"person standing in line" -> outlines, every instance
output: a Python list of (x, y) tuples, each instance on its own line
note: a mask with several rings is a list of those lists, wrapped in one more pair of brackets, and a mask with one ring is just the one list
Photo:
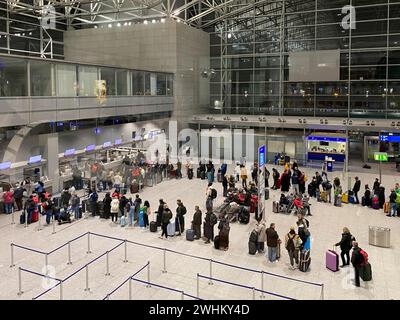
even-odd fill
[(9, 190), (5, 192), (4, 193), (3, 197), (5, 209), (5, 213), (7, 214), (11, 214), (13, 212), (14, 194), (12, 189)]
[(265, 164), (264, 168), (265, 180), (265, 187), (268, 188), (269, 188), (269, 182), (270, 172), (267, 168)]
[(258, 234), (257, 245), (257, 251), (260, 253), (264, 253), (265, 249), (264, 250), (265, 245), (265, 241), (267, 241), (267, 237), (266, 230), (267, 230), (266, 226), (265, 221), (262, 220), (262, 217), (258, 217), (255, 229)]
[(270, 262), (274, 263), (277, 259), (279, 241), (279, 236), (276, 230), (275, 229), (275, 223), (271, 223), (269, 228), (266, 231), (267, 240), (268, 254), (268, 258)]
[(204, 238), (206, 239), (205, 244), (209, 244), (211, 242), (209, 241), (214, 241), (214, 227), (218, 220), (217, 216), (210, 210), (208, 210), (205, 217), (204, 222)]
[(173, 216), (172, 212), (171, 211), (168, 207), (167, 204), (164, 204), (164, 207), (162, 215), (162, 232), (160, 238), (161, 239), (163, 239), (164, 234), (166, 240), (168, 238), (168, 234), (167, 229), (168, 229), (168, 225)]
[(298, 195), (300, 191), (299, 188), (299, 179), (300, 173), (297, 169), (293, 169), (293, 173), (291, 178), (292, 182), (292, 186), (294, 195)]
[(379, 193), (380, 183), (378, 178), (376, 178), (374, 183), (373, 186), (373, 194), (375, 195), (379, 195)]
[(112, 222), (118, 223), (117, 222), (118, 218), (119, 206), (119, 202), (118, 197), (113, 197), (113, 198), (110, 204), (110, 208), (111, 218)]
[(187, 210), (185, 206), (183, 205), (182, 201), (178, 199), (177, 202), (176, 217), (175, 222), (176, 220), (176, 228), (179, 233), (178, 234), (180, 237), (181, 235), (181, 234), (184, 230), (184, 215), (186, 214)]
[(240, 175), (241, 167), (239, 163), (236, 163), (236, 166), (234, 171), (236, 180), (236, 182), (239, 182), (240, 180)]
[(390, 203), (389, 211), (387, 215), (389, 217), (395, 217), (397, 214), (397, 202), (396, 204), (397, 195), (395, 191), (392, 187), (391, 192), (389, 199), (389, 205)]
[(142, 208), (143, 214), (144, 224), (144, 228), (147, 228), (149, 225), (149, 217), (151, 214), (151, 210), (150, 205), (148, 200), (144, 201), (144, 204)]
[(91, 190), (90, 188), (89, 193), (89, 202), (91, 211), (93, 218), (97, 213), (97, 205), (98, 195), (95, 189)]
[(360, 190), (361, 186), (361, 182), (357, 176), (355, 178), (355, 183), (353, 187), (354, 196), (354, 200), (355, 200), (354, 204), (359, 204), (360, 202), (359, 203), (358, 193)]
[(344, 226), (341, 241), (335, 244), (335, 247), (340, 246), (341, 252), (342, 265), (340, 267), (342, 268), (348, 265), (350, 265), (350, 250), (352, 249), (354, 238), (347, 227), (345, 227)]
[[(298, 268), (299, 262), (299, 252), (302, 244), (302, 240), (300, 238), (296, 233), (294, 227), (291, 227), (289, 232), (285, 237), (285, 247), (288, 252), (289, 258), (290, 258), (291, 270), (296, 270), (294, 269)], [(294, 266), (294, 263), (296, 263), (296, 266)]]
[(107, 192), (103, 200), (103, 205), (104, 215), (105, 219), (109, 219), (111, 212), (111, 205), (112, 199), (109, 192)]
[(14, 197), (17, 208), (18, 211), (22, 210), (23, 206), (23, 200), (22, 202), (23, 197), (24, 189), (22, 186), (22, 184), (18, 184), (14, 192), (13, 197)]
[(273, 173), (273, 179), (274, 183), (272, 187), (273, 190), (275, 190), (279, 188), (278, 185), (278, 183), (280, 176), (279, 172), (274, 168), (272, 169)]
[(226, 175), (223, 175), (222, 178), (223, 194), (224, 197), (227, 197), (228, 187), (228, 180)]
[[(209, 183), (206, 192), (206, 207), (207, 211), (212, 211), (213, 209), (213, 199), (214, 201), (213, 194), (217, 191), (213, 188), (212, 183)], [(215, 191), (213, 191), (214, 189)]]
[(201, 238), (201, 229), (202, 217), (202, 213), (199, 207), (200, 206), (195, 206), (195, 212), (193, 218), (192, 224), (192, 228), (194, 231), (195, 236), (194, 239), (197, 240)]
[(76, 219), (77, 221), (80, 217), (80, 199), (75, 192), (72, 196), (70, 201), (71, 205), (71, 209), (74, 214), (75, 221)]
[(364, 258), (360, 251), (361, 251), (361, 248), (359, 248), (358, 242), (354, 241), (353, 244), (353, 249), (351, 258), (351, 262), (354, 268), (355, 274), (355, 285), (356, 287), (360, 287), (360, 270), (364, 262)]
[(137, 224), (139, 223), (139, 219), (140, 209), (142, 202), (142, 200), (139, 195), (140, 194), (136, 194), (134, 202), (135, 210), (134, 220), (135, 220)]
[(254, 162), (251, 173), (253, 183), (254, 182), (257, 186), (258, 184), (258, 163), (256, 162)]
[(327, 199), (328, 202), (331, 203), (332, 191), (332, 185), (329, 180), (326, 179), (322, 184), (323, 191), (325, 191)]
[[(129, 198), (125, 205), (125, 209), (127, 213), (128, 221), (129, 221), (128, 226), (130, 226), (130, 228), (133, 224), (134, 218), (135, 207), (134, 204), (132, 200), (132, 198)], [(122, 201), (122, 198), (121, 199)], [(121, 204), (120, 205), (121, 207)]]

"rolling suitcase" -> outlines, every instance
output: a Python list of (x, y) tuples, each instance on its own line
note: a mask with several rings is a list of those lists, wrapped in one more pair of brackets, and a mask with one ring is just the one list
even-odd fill
[(366, 206), (366, 200), (364, 196), (362, 198), (361, 204), (362, 206)]
[(139, 225), (140, 227), (144, 227), (144, 214), (142, 209), (140, 209), (139, 216)]
[(203, 171), (201, 171), (200, 176), (201, 179), (204, 180), (206, 179), (206, 173)]
[(251, 255), (255, 255), (257, 250), (256, 242), (249, 241), (248, 244), (249, 250), (249, 254)]
[(309, 268), (311, 262), (310, 251), (308, 250), (302, 250), (300, 254), (299, 269), (299, 270), (303, 272), (307, 272)]
[(372, 270), (371, 265), (368, 261), (367, 263), (363, 265), (360, 269), (359, 275), (360, 273), (360, 278), (364, 281), (371, 281), (372, 279)]
[(130, 188), (130, 192), (133, 194), (138, 193), (139, 191), (139, 184), (135, 181), (134, 180), (131, 184)]
[(200, 179), (201, 177), (201, 172), (200, 168), (197, 168), (197, 178)]
[(279, 213), (279, 203), (278, 201), (274, 201), (272, 207), (272, 211), (275, 213)]
[(336, 195), (335, 200), (335, 201), (334, 205), (338, 207), (341, 207), (342, 205), (342, 197), (340, 194)]
[(175, 235), (176, 225), (175, 227), (175, 222), (170, 222), (167, 227), (167, 235), (169, 236), (173, 236)]
[(276, 259), (279, 260), (281, 256), (281, 249), (279, 241), (278, 243), (276, 257)]
[(220, 237), (218, 236), (217, 235), (214, 239), (214, 245), (215, 249), (219, 250), (220, 248)]
[(217, 174), (217, 182), (221, 183), (222, 181), (222, 174), (223, 173), (219, 172)]
[(384, 209), (384, 213), (389, 213), (389, 208), (390, 206), (388, 202), (385, 202), (383, 209)]
[(20, 224), (25, 224), (25, 212), (23, 212), (20, 216)]
[(83, 200), (81, 205), (82, 213), (85, 213), (86, 212), (87, 204), (87, 200)]
[(337, 252), (333, 250), (328, 250), (326, 253), (326, 268), (334, 272), (340, 271), (339, 270), (339, 256)]
[(158, 226), (157, 228), (157, 223), (155, 221), (151, 221), (153, 222), (150, 222), (150, 232), (157, 232)]
[(188, 178), (189, 180), (193, 179), (193, 170), (188, 170)]
[(194, 230), (192, 229), (188, 229), (186, 232), (186, 240), (190, 241), (194, 241)]
[(96, 213), (101, 217), (99, 218), (104, 218), (102, 219), (106, 218), (104, 216), (104, 205), (102, 201), (98, 201), (97, 204), (97, 209)]
[(37, 222), (39, 219), (39, 212), (37, 208), (32, 214), (31, 220), (32, 224), (33, 222)]

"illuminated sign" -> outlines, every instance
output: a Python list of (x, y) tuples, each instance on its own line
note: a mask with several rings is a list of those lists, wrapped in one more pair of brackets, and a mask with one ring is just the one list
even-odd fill
[(86, 152), (95, 150), (95, 145), (93, 144), (90, 145), (85, 148), (85, 150)]
[(386, 153), (375, 152), (374, 155), (375, 160), (378, 161), (384, 162), (388, 162), (388, 154)]
[(115, 145), (120, 145), (122, 143), (122, 139), (116, 139), (115, 141)]
[(0, 163), (0, 170), (2, 170), (9, 169), (11, 166), (11, 162), (2, 162), (4, 163)]
[(109, 141), (103, 143), (103, 148), (111, 147), (112, 145), (113, 144)]
[(32, 164), (37, 163), (42, 161), (42, 155), (36, 155), (38, 156), (33, 156), (29, 158), (28, 164)]
[(70, 156), (75, 154), (76, 150), (74, 149), (67, 149), (66, 151), (65, 149), (64, 155), (65, 157)]

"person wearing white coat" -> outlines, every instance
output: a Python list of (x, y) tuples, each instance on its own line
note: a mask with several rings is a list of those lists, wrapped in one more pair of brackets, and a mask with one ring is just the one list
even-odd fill
[[(119, 210), (119, 201), (117, 197), (114, 197), (112, 201), (111, 202), (111, 209), (110, 211), (112, 222), (118, 223), (117, 222)], [(115, 222), (114, 220), (115, 218)]]
[(262, 221), (260, 216), (257, 222), (255, 229), (258, 233), (257, 247), (257, 251), (260, 253), (264, 253), (264, 249), (266, 240), (266, 225), (265, 221)]

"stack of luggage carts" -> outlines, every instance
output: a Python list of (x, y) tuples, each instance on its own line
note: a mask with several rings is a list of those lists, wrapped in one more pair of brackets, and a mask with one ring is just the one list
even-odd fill
[(238, 221), (243, 224), (248, 224), (250, 221), (250, 213), (256, 213), (258, 206), (258, 198), (257, 196), (240, 192), (236, 189), (230, 189), (228, 195), (224, 203), (215, 209), (214, 212), (220, 220), (226, 218), (230, 223)]

